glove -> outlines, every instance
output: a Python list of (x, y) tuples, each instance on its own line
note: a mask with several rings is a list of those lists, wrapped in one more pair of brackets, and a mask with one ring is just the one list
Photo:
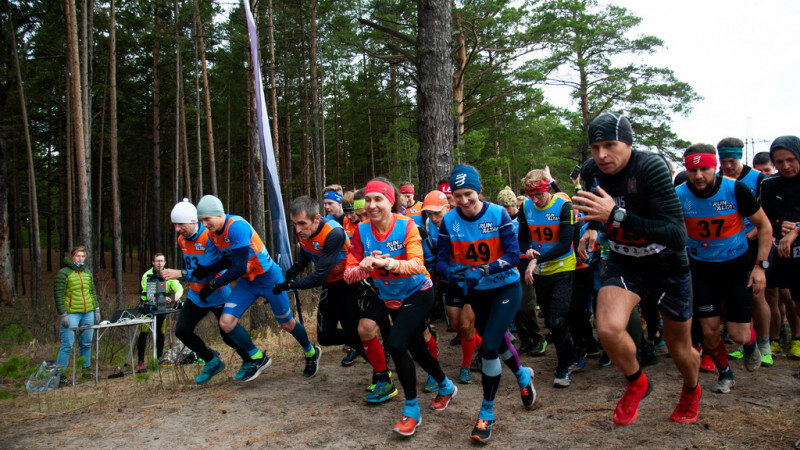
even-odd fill
[(277, 295), (283, 292), (291, 289), (291, 280), (287, 281), (285, 281), (274, 285), (272, 290), (273, 294)]
[(462, 292), (465, 297), (468, 295), (468, 291), (478, 285), (480, 281), (484, 276), (484, 272), (481, 267), (477, 268), (473, 267), (463, 272), (463, 277)]
[(98, 306), (94, 311), (94, 324), (99, 324), (101, 321), (100, 309)]
[(62, 318), (60, 319), (61, 325), (62, 327), (69, 328), (70, 325), (68, 315), (69, 314), (65, 313), (60, 316)]
[(208, 297), (213, 293), (215, 289), (206, 284), (200, 291), (199, 293), (199, 297), (200, 301), (205, 302)]
[(461, 285), (464, 281), (464, 274), (468, 267), (464, 267), (458, 268), (448, 267), (447, 275), (447, 279), (450, 284), (455, 286), (456, 285)]
[(286, 274), (286, 278), (288, 279), (292, 279), (297, 277), (300, 273), (302, 269), (297, 264), (293, 264), (287, 271)]
[(213, 274), (209, 268), (208, 266), (199, 265), (193, 270), (192, 275), (192, 277), (199, 280), (206, 278), (211, 275)]

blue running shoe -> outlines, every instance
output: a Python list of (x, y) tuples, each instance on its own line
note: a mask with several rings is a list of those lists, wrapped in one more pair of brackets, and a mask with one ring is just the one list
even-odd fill
[(225, 368), (225, 364), (219, 359), (220, 358), (216, 356), (204, 365), (203, 369), (199, 375), (195, 378), (195, 383), (200, 385), (206, 383), (215, 375), (221, 372)]
[(245, 375), (248, 371), (251, 363), (243, 361), (241, 367), (233, 379), (237, 381), (241, 381), (244, 377)]
[(387, 401), (398, 394), (396, 387), (392, 383), (382, 382), (377, 382), (374, 388), (363, 397), (364, 401), (368, 403), (379, 404)]
[(556, 372), (554, 379), (554, 388), (566, 388), (570, 386), (572, 379), (568, 371), (564, 371), (562, 372)]
[(428, 375), (425, 381), (424, 392), (433, 392), (438, 391), (439, 387), (438, 383), (435, 380), (431, 375)]
[(459, 372), (458, 380), (457, 381), (461, 384), (469, 384), (473, 381), (472, 380), (470, 373), (470, 368), (461, 366)]
[(585, 362), (582, 358), (578, 358), (576, 361), (571, 364), (568, 368), (568, 373), (572, 373), (580, 371), (585, 367)]

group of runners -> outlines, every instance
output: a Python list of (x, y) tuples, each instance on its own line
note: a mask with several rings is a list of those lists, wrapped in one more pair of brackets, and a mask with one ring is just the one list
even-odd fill
[[(782, 348), (779, 342), (783, 313), (792, 327), (792, 337), (800, 333), (791, 298), (800, 299), (800, 281), (792, 277), (800, 263), (800, 188), (800, 139), (791, 135), (775, 139), (759, 170), (778, 169), (770, 177), (742, 164), (742, 141), (726, 137), (717, 147), (697, 143), (684, 151), (685, 172), (673, 180), (668, 161), (654, 153), (633, 150), (633, 129), (625, 117), (605, 112), (590, 124), (588, 135), (592, 158), (572, 174), (578, 190), (573, 196), (563, 192), (547, 170), (532, 170), (522, 179), (526, 195), (518, 197), (509, 187), (501, 191), (495, 203), (484, 199), (480, 174), (473, 166), (457, 165), (448, 178), (419, 202), (413, 185), (376, 177), (360, 189), (345, 192), (336, 184), (325, 188), (323, 203), (305, 196), (294, 199), (287, 210), (300, 246), (294, 264), (284, 275), (249, 222), (226, 213), (220, 200), (207, 194), (194, 206), (187, 199), (174, 206), (171, 217), (182, 253), (183, 270), (162, 268), (163, 279), (188, 281), (188, 300), (180, 313), (175, 335), (206, 362), (195, 382), (203, 385), (226, 366), (193, 330), (209, 310), (217, 317), (222, 338), (243, 359), (235, 380), (252, 381), (273, 361), (255, 346), (239, 319), (258, 297), (266, 298), (279, 325), (299, 342), (306, 361), (303, 377), (317, 374), (322, 349), (310, 342), (304, 326), (292, 317), (287, 291), (320, 288), (316, 335), (320, 346), (346, 346), (345, 367), (361, 357), (373, 367), (364, 402), (383, 403), (397, 395), (396, 376), (405, 400), (399, 420), (391, 428), (400, 435), (411, 436), (422, 422), (416, 367), (426, 372), (425, 391), (436, 393), (427, 408), (444, 411), (458, 392), (458, 383), (471, 383), (470, 365), (479, 367), (483, 393), (471, 439), (489, 442), (495, 419), (495, 401), (504, 364), (515, 376), (523, 408), (532, 408), (536, 400), (533, 369), (521, 363), (519, 354), (542, 355), (550, 341), (557, 354), (554, 387), (569, 388), (573, 373), (585, 367), (586, 355), (598, 355), (602, 346), (601, 365), (616, 364), (628, 384), (613, 413), (613, 423), (623, 426), (636, 421), (639, 403), (654, 387), (641, 368), (653, 361), (655, 348), (665, 343), (684, 380), (672, 421), (696, 422), (702, 389), (697, 380), (703, 354), (706, 369), (718, 371), (715, 392), (726, 393), (735, 385), (729, 358), (742, 357), (747, 370), (773, 365), (772, 355)], [(428, 322), (436, 303), (441, 302), (463, 354), (457, 375), (450, 379), (439, 362), (437, 336)], [(539, 308), (549, 333), (546, 338), (537, 322)], [(791, 353), (800, 359), (800, 341), (793, 339)], [(726, 340), (742, 348), (727, 348)]]

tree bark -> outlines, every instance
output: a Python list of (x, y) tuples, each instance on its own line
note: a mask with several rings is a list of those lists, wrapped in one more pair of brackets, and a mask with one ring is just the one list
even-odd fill
[(153, 62), (153, 155), (151, 205), (150, 212), (152, 216), (151, 221), (151, 248), (165, 251), (161, 223), (163, 214), (161, 200), (162, 196), (161, 181), (160, 116), (160, 100), (161, 94), (160, 87), (161, 83), (160, 74), (161, 32), (159, 6), (157, 1), (154, 5), (154, 39)]
[(31, 254), (32, 287), (30, 298), (34, 316), (37, 316), (41, 305), (42, 273), (40, 235), (37, 192), (34, 159), (29, 126), (25, 94), (16, 40), (16, 30), (10, 20), (11, 16), (9, 8), (9, 28), (13, 53), (13, 60), (17, 81), (18, 94), (23, 125), (23, 132), (25, 137), (27, 161), (30, 225), (31, 234), (29, 236)]
[(367, 121), (368, 133), (368, 144), (370, 159), (370, 178), (376, 177), (374, 147), (372, 125), (372, 117), (370, 91), (370, 87), (368, 78), (367, 63), (367, 53), (362, 53), (362, 60), (364, 75), (364, 81), (365, 97)]
[[(11, 254), (11, 244), (10, 234), (11, 228), (9, 218), (9, 190), (7, 161), (9, 156), (6, 145), (4, 127), (0, 127), (0, 306), (12, 306), (16, 301), (15, 295), (13, 261)], [(7, 93), (7, 84), (0, 88), (0, 122), (3, 122)]]
[(202, 23), (199, 13), (198, 0), (194, 0), (196, 20), (197, 34), (199, 41), (200, 58), (202, 66), (202, 81), (204, 94), (207, 144), (209, 156), (209, 172), (212, 195), (218, 196), (218, 189), (216, 171), (216, 159), (211, 106), (209, 85), (208, 81), (206, 53), (203, 33), (202, 32)]
[(323, 182), (322, 165), (323, 160), (322, 155), (320, 137), (320, 122), (319, 99), (317, 73), (317, 58), (316, 54), (317, 50), (317, 28), (316, 13), (318, 0), (311, 0), (310, 15), (309, 59), (310, 71), (310, 102), (312, 125), (312, 136), (311, 136), (313, 155), (315, 162), (315, 194), (317, 199), (322, 199)]
[(88, 152), (83, 137), (85, 136), (83, 114), (81, 81), (78, 52), (78, 38), (75, 5), (72, 0), (65, 0), (65, 13), (67, 32), (67, 58), (71, 84), (70, 99), (74, 129), (73, 137), (77, 167), (78, 189), (78, 218), (80, 243), (87, 248), (87, 261), (93, 261), (92, 243), (91, 205), (89, 201), (90, 197), (89, 193), (91, 184), (90, 175)]
[(121, 211), (119, 187), (119, 171), (117, 137), (117, 106), (116, 83), (116, 53), (115, 28), (116, 24), (115, 9), (115, 0), (111, 0), (110, 5), (109, 68), (109, 126), (110, 130), (109, 139), (109, 144), (111, 160), (112, 220), (112, 237), (114, 258), (113, 277), (115, 281), (116, 307), (121, 309), (123, 302), (123, 286), (121, 226)]
[(451, 3), (434, 0), (418, 0), (418, 33), (417, 44), (418, 52), (417, 67), (419, 78), (419, 86), (417, 91), (418, 107), (418, 137), (419, 141), (418, 164), (418, 177), (421, 193), (435, 189), (437, 181), (448, 176), (452, 168), (453, 119), (452, 115), (453, 93), (453, 65), (450, 57), (451, 47)]
[(195, 55), (194, 53), (195, 61), (194, 67), (195, 77), (195, 92), (196, 102), (195, 106), (196, 120), (196, 142), (197, 150), (196, 173), (194, 174), (197, 184), (196, 198), (199, 199), (203, 194), (203, 165), (201, 120), (200, 97), (200, 76), (197, 64), (199, 57), (198, 51), (197, 33), (195, 33), (195, 40), (194, 45)]

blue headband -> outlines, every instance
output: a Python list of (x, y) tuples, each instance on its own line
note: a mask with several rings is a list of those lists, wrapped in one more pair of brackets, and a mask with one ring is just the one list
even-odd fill
[(742, 159), (743, 151), (743, 147), (719, 147), (718, 152), (720, 159), (733, 158), (738, 159)]
[(342, 195), (332, 191), (325, 191), (324, 194), (324, 199), (328, 200), (332, 200), (338, 202), (338, 203), (342, 203), (343, 196)]
[(466, 188), (471, 189), (479, 193), (481, 192), (482, 188), (480, 177), (476, 169), (470, 166), (462, 165), (457, 165), (453, 170), (448, 181), (453, 192), (457, 190)]

